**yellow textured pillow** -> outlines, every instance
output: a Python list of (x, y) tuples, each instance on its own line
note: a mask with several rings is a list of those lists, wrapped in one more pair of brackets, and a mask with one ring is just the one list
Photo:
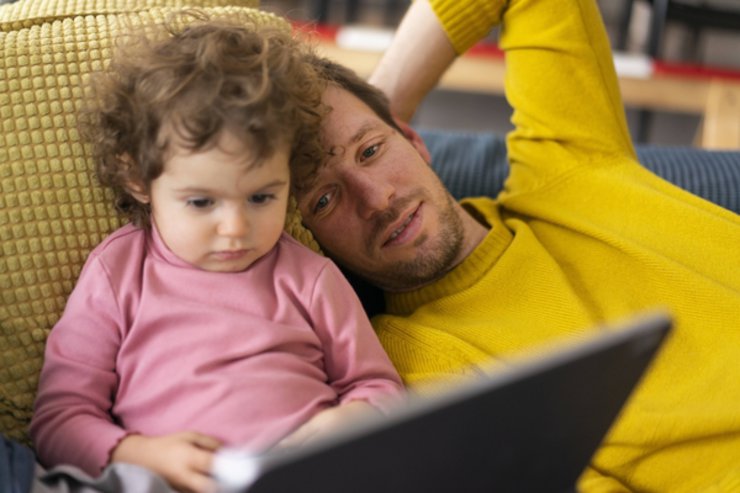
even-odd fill
[[(0, 433), (28, 444), (27, 427), (30, 418), (47, 334), (62, 312), (67, 298), (89, 251), (122, 222), (111, 205), (111, 196), (97, 185), (86, 147), (79, 140), (76, 117), (82, 98), (84, 80), (90, 72), (104, 67), (110, 55), (111, 42), (123, 26), (164, 21), (168, 14), (183, 7), (201, 7), (212, 15), (289, 27), (283, 19), (255, 9), (259, 0), (35, 0), (20, 1), (0, 7), (0, 122), (0, 180), (2, 187), (0, 204)], [(291, 213), (286, 228), (306, 243), (316, 245), (300, 226), (300, 219)]]

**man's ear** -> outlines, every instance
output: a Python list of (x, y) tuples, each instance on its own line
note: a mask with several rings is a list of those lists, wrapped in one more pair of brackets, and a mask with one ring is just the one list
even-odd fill
[[(150, 202), (149, 194), (146, 186), (137, 179), (130, 179), (125, 184), (126, 191), (139, 202), (143, 204), (146, 204)], [(122, 167), (129, 171), (128, 175), (130, 176), (134, 176), (137, 174), (130, 172), (131, 169), (136, 166), (132, 157), (128, 154), (124, 154), (118, 157), (120, 158)]]
[(416, 149), (427, 164), (431, 164), (431, 155), (422, 138), (409, 124), (396, 117), (393, 118), (395, 122), (401, 130), (404, 136), (412, 145)]

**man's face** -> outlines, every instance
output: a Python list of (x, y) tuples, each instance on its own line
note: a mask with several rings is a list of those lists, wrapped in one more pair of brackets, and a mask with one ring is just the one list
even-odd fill
[(324, 100), (331, 108), (322, 127), (323, 139), (330, 156), (325, 166), (319, 169), (315, 180), (298, 194), (298, 203), (305, 223), (328, 254), (342, 265), (384, 289), (391, 291), (404, 291), (419, 287), (438, 278), (462, 260), (464, 234), (462, 216), (465, 212), (452, 198), (429, 165), (424, 161), (414, 144), (382, 120), (365, 104), (345, 90), (331, 86), (325, 91)]

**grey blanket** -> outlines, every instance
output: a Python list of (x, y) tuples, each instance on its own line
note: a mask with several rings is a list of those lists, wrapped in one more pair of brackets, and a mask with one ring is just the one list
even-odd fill
[(29, 493), (169, 493), (174, 492), (163, 479), (144, 468), (130, 464), (116, 463), (107, 467), (100, 476), (93, 478), (83, 472), (79, 469), (71, 466), (59, 466), (47, 471), (37, 465)]
[(93, 478), (76, 467), (68, 466), (59, 466), (47, 471), (36, 463), (34, 454), (30, 448), (0, 435), (0, 492), (7, 493), (169, 493), (173, 491), (162, 478), (139, 466), (117, 463), (107, 467), (100, 476)]

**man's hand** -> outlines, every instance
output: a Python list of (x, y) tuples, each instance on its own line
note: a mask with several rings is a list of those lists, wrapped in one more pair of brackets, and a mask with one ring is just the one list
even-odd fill
[(332, 431), (343, 425), (349, 424), (353, 421), (378, 412), (375, 408), (366, 402), (357, 400), (335, 407), (327, 409), (316, 415), (278, 443), (277, 447), (293, 447), (300, 446), (310, 441), (326, 435)]
[(214, 485), (209, 473), (211, 468), (214, 452), (223, 444), (214, 438), (195, 432), (182, 432), (175, 434), (160, 436), (129, 435), (121, 441), (113, 451), (111, 457), (111, 462), (123, 462), (139, 465), (147, 468), (163, 477), (172, 487), (182, 492), (202, 493), (214, 490)]

